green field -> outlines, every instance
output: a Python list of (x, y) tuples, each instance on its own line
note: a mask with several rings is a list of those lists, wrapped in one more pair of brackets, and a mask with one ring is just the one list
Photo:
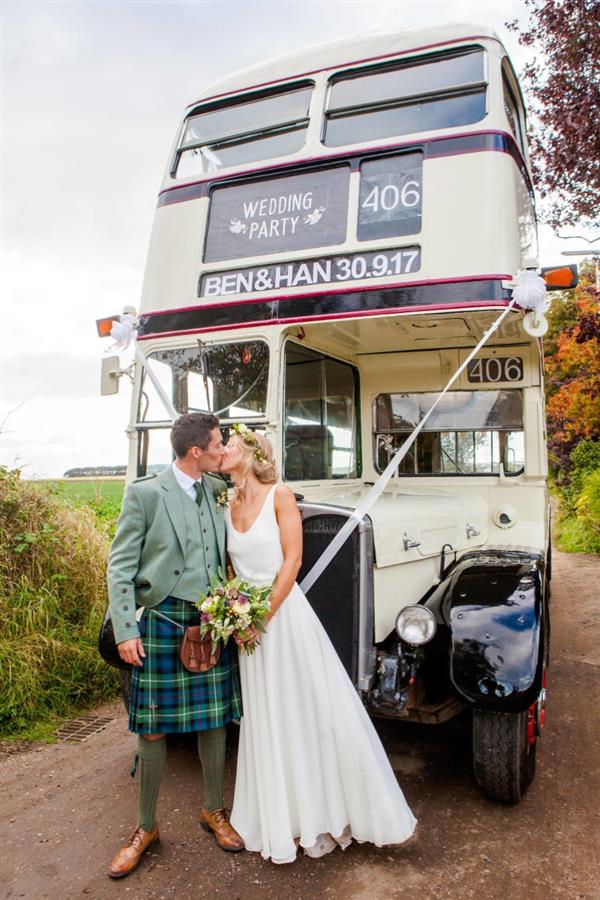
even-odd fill
[(91, 502), (98, 503), (105, 501), (120, 503), (123, 495), (125, 483), (124, 479), (111, 480), (93, 479), (85, 480), (67, 479), (52, 481), (46, 481), (45, 484), (53, 486), (59, 494), (63, 494), (66, 499), (79, 505), (84, 505)]
[(121, 506), (125, 485), (124, 479), (107, 480), (99, 479), (80, 480), (74, 479), (62, 479), (39, 482), (46, 487), (50, 487), (57, 498), (62, 499), (71, 506), (80, 507), (88, 507), (95, 512), (98, 522), (105, 530), (109, 538), (114, 537), (114, 530)]

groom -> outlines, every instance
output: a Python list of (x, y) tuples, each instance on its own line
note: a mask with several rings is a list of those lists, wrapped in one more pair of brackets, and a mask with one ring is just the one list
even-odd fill
[(192, 603), (209, 590), (211, 577), (226, 566), (223, 509), (215, 500), (225, 487), (223, 479), (208, 472), (220, 469), (224, 447), (216, 416), (194, 413), (179, 417), (170, 434), (176, 462), (159, 473), (133, 482), (127, 489), (110, 554), (108, 572), (109, 598), (114, 630), (121, 659), (133, 665), (128, 729), (138, 734), (137, 761), (140, 766), (138, 820), (136, 830), (110, 863), (109, 875), (115, 879), (129, 874), (139, 863), (145, 850), (160, 837), (155, 815), (159, 789), (166, 758), (166, 732), (197, 732), (198, 750), (203, 769), (204, 805), (200, 815), (200, 825), (213, 833), (221, 849), (238, 852), (244, 848), (243, 841), (230, 824), (223, 800), (226, 724), (242, 715), (237, 652), (230, 641), (215, 667), (204, 673), (191, 673), (180, 665), (178, 650), (185, 625), (198, 623), (198, 612)]

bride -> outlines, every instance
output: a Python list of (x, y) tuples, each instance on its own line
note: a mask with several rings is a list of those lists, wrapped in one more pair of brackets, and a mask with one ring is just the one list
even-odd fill
[(321, 623), (295, 580), (302, 561), (302, 525), (293, 492), (278, 481), (271, 443), (262, 435), (238, 426), (226, 447), (221, 471), (230, 475), (237, 489), (226, 513), (228, 553), (237, 576), (259, 586), (273, 583), (267, 629), (253, 655), (240, 653), (240, 671), (244, 713), (241, 724), (234, 803), (230, 822), (243, 838), (247, 849), (280, 864), (294, 861), (299, 844), (309, 856), (321, 856), (338, 846), (345, 848), (354, 840), (381, 845), (404, 843), (412, 834), (417, 823), (405, 800), (377, 734)]

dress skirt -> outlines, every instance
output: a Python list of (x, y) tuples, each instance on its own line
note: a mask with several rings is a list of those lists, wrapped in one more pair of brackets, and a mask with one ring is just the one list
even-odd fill
[(244, 714), (242, 721), (232, 824), (245, 840), (246, 848), (278, 863), (292, 862), (296, 857), (297, 843), (311, 856), (323, 855), (338, 844), (344, 848), (354, 839), (379, 846), (404, 843), (413, 833), (416, 822), (404, 798), (379, 737), (326, 632), (300, 588), (297, 584), (276, 613), (253, 655), (239, 654)]

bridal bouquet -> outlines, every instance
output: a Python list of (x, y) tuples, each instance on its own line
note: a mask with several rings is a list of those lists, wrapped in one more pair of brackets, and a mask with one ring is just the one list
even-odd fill
[(197, 602), (200, 613), (201, 637), (210, 634), (212, 641), (213, 654), (220, 640), (225, 646), (232, 635), (242, 650), (249, 654), (253, 653), (259, 643), (258, 638), (248, 639), (254, 631), (265, 633), (263, 621), (270, 610), (269, 597), (273, 586), (257, 587), (235, 577), (225, 581), (213, 581), (209, 592)]

